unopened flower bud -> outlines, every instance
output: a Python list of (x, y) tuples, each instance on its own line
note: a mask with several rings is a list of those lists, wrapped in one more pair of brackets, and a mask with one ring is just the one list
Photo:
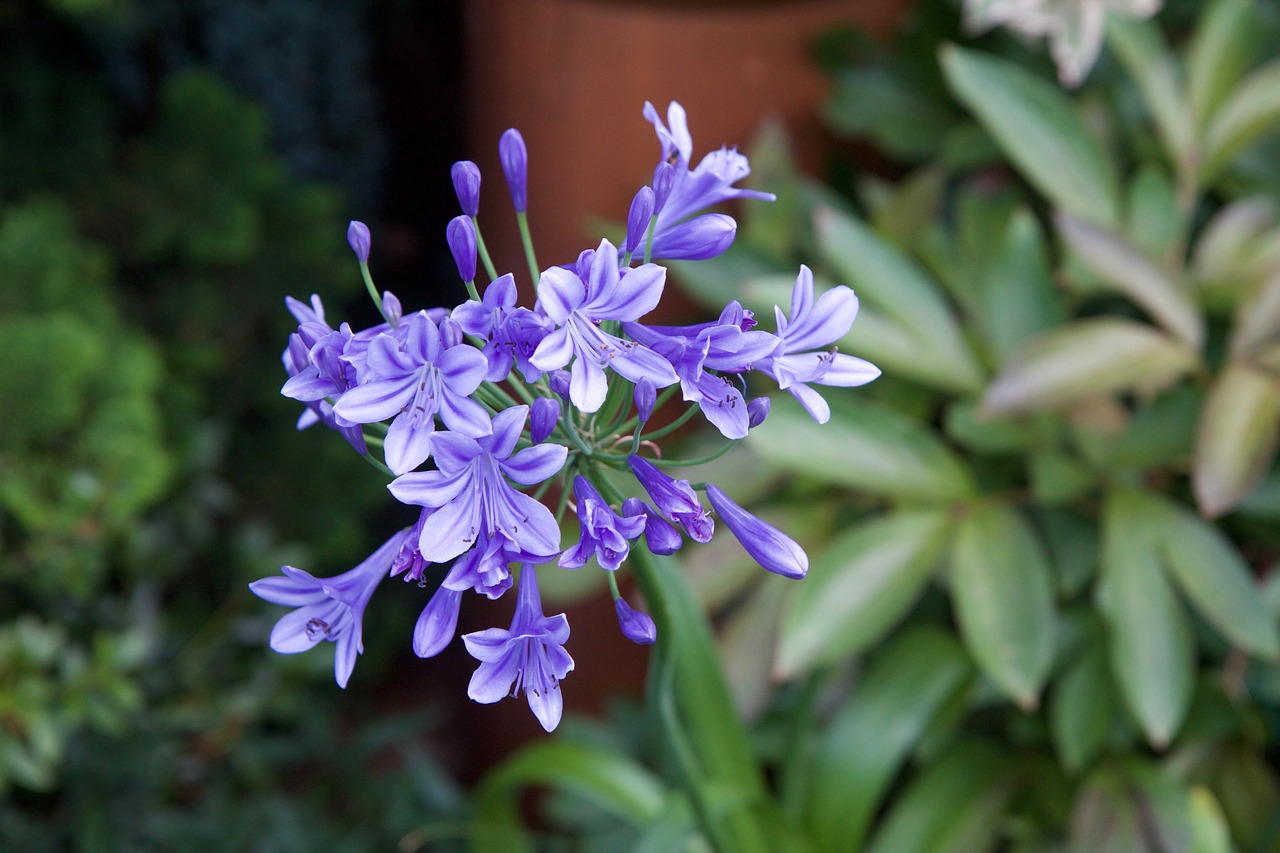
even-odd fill
[(539, 397), (533, 402), (530, 419), (530, 432), (532, 443), (538, 444), (544, 441), (553, 431), (559, 418), (561, 409), (560, 400), (549, 397)]
[(624, 636), (639, 645), (647, 645), (655, 643), (657, 634), (656, 626), (651, 617), (644, 613), (631, 608), (623, 599), (619, 598), (615, 600), (615, 608), (621, 632)]
[(384, 291), (382, 298), (383, 313), (388, 323), (392, 328), (397, 328), (402, 318), (402, 306), (400, 300), (391, 291)]
[(634, 399), (638, 414), (640, 424), (647, 423), (651, 416), (656, 402), (656, 389), (652, 380), (647, 376), (642, 376), (635, 386)]
[(749, 428), (755, 428), (764, 423), (771, 409), (771, 398), (764, 396), (751, 399), (747, 405)]
[(650, 552), (659, 555), (670, 555), (680, 550), (683, 544), (683, 540), (678, 530), (670, 523), (664, 519), (650, 506), (638, 498), (627, 498), (622, 504), (622, 514), (626, 517), (644, 514), (646, 518), (644, 535), (646, 544)]
[(439, 330), (443, 347), (446, 349), (461, 345), (465, 338), (464, 332), (459, 322), (451, 317), (445, 316), (439, 320), (438, 325)]
[(501, 163), (516, 212), (524, 212), (527, 207), (527, 149), (522, 136), (518, 130), (511, 128), (504, 132), (499, 141), (499, 154)]
[(474, 281), (476, 273), (477, 249), (474, 226), (470, 218), (464, 214), (450, 220), (446, 230), (447, 241), (460, 276), (464, 282)]
[(479, 196), (481, 180), (481, 175), (479, 169), (473, 161), (462, 160), (454, 163), (451, 170), (451, 177), (456, 194), (463, 213), (470, 217), (474, 217), (478, 214)]
[(765, 569), (791, 579), (800, 579), (806, 575), (808, 567), (808, 557), (799, 544), (776, 528), (764, 522), (735, 503), (719, 487), (709, 483), (706, 487), (706, 494), (716, 512), (751, 557)]
[(352, 220), (349, 224), (347, 235), (348, 243), (360, 263), (367, 263), (370, 254), (371, 244), (371, 237), (369, 229), (363, 222)]
[(561, 398), (568, 399), (570, 394), (570, 385), (571, 375), (567, 370), (561, 369), (551, 371), (548, 375), (548, 380), (550, 389)]
[(674, 186), (676, 175), (675, 167), (670, 163), (664, 161), (656, 167), (652, 186), (655, 194), (654, 207), (654, 214), (662, 210)]
[(719, 256), (731, 246), (736, 234), (736, 221), (729, 215), (714, 213), (698, 216), (655, 234), (652, 247), (652, 257), (668, 260), (705, 260)]
[(633, 253), (643, 245), (647, 232), (648, 226), (654, 210), (654, 192), (650, 187), (646, 186), (641, 188), (634, 198), (629, 211), (626, 238), (624, 244), (624, 250), (629, 253)]

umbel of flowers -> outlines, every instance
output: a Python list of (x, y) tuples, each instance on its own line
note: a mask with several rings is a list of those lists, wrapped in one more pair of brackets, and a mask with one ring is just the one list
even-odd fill
[[(655, 642), (654, 620), (621, 599), (615, 575), (639, 542), (654, 554), (674, 554), (687, 539), (708, 542), (719, 519), (764, 568), (788, 578), (803, 578), (809, 561), (797, 542), (743, 509), (714, 484), (695, 484), (678, 476), (678, 467), (704, 461), (663, 458), (659, 441), (699, 412), (726, 438), (718, 457), (767, 417), (769, 398), (748, 398), (747, 374), (762, 374), (790, 393), (821, 423), (830, 413), (815, 385), (856, 386), (876, 378), (879, 369), (832, 346), (852, 326), (859, 303), (843, 285), (816, 296), (811, 271), (801, 266), (788, 312), (777, 308), (775, 332), (759, 329), (752, 313), (733, 301), (713, 320), (689, 327), (644, 324), (661, 299), (667, 274), (658, 259), (711, 259), (729, 247), (737, 229), (733, 218), (706, 209), (732, 199), (773, 200), (771, 195), (733, 186), (750, 172), (746, 156), (724, 147), (695, 163), (684, 109), (672, 102), (665, 123), (649, 103), (643, 113), (657, 131), (661, 154), (651, 184), (636, 192), (622, 246), (603, 240), (567, 263), (540, 269), (535, 259), (526, 214), (526, 147), (517, 130), (507, 130), (500, 142), (500, 157), (537, 291), (533, 307), (519, 305), (513, 276), (496, 274), (477, 225), (481, 174), (473, 162), (456, 163), (451, 174), (463, 214), (450, 221), (445, 235), (471, 299), (451, 309), (437, 307), (406, 314), (398, 297), (375, 289), (368, 267), (372, 236), (362, 223), (352, 222), (347, 236), (383, 322), (366, 330), (329, 322), (319, 299), (285, 301), (299, 324), (282, 357), (288, 376), (281, 393), (306, 405), (299, 429), (320, 422), (335, 430), (390, 479), (390, 496), (421, 511), (412, 527), (397, 531), (359, 566), (332, 578), (317, 578), (293, 566), (249, 586), (261, 599), (293, 609), (276, 622), (269, 645), (281, 654), (305, 651), (325, 640), (335, 642), (335, 678), (345, 688), (360, 651), (363, 612), (380, 582), (394, 576), (435, 588), (413, 630), (412, 647), (422, 658), (437, 654), (454, 639), (461, 598), (469, 589), (494, 600), (516, 586), (512, 624), (462, 636), (467, 651), (480, 662), (467, 692), (482, 704), (523, 692), (542, 726), (554, 730), (563, 712), (560, 683), (572, 669), (567, 617), (544, 615), (536, 572), (551, 564), (574, 570), (594, 561), (607, 573), (622, 634), (639, 644)], [(562, 543), (561, 520), (576, 513), (579, 531), (576, 543)], [(664, 404), (683, 408), (651, 430), (652, 414)], [(483, 295), (476, 284), (478, 265), (488, 273)], [(635, 478), (629, 490), (607, 468)]]

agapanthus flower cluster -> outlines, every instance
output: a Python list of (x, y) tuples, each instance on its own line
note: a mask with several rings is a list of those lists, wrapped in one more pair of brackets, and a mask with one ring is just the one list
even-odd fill
[[(532, 271), (536, 272), (534, 304), (520, 306), (515, 276), (494, 271), (478, 227), (481, 175), (473, 162), (456, 163), (451, 174), (462, 212), (446, 228), (446, 239), (470, 298), (458, 306), (405, 313), (394, 294), (377, 292), (367, 267), (373, 242), (368, 227), (353, 221), (347, 236), (383, 322), (365, 330), (330, 325), (320, 300), (286, 302), (299, 325), (282, 357), (288, 376), (281, 393), (307, 405), (298, 425), (327, 424), (390, 478), (389, 495), (418, 512), (415, 523), (392, 534), (366, 561), (337, 577), (319, 578), (293, 567), (250, 585), (265, 600), (292, 608), (271, 631), (270, 646), (282, 654), (304, 651), (327, 639), (336, 643), (335, 678), (345, 688), (360, 652), (363, 613), (380, 581), (395, 576), (433, 589), (412, 632), (412, 648), (421, 658), (436, 655), (455, 640), (460, 605), (467, 590), (495, 600), (514, 587), (517, 602), (510, 626), (466, 634), (461, 641), (479, 662), (468, 695), (483, 704), (523, 692), (541, 725), (552, 731), (562, 715), (561, 682), (575, 666), (565, 647), (571, 633), (565, 615), (544, 616), (536, 572), (596, 565), (606, 573), (622, 635), (644, 645), (660, 638), (654, 620), (622, 598), (616, 578), (635, 548), (665, 556), (713, 537), (717, 518), (763, 568), (793, 580), (805, 576), (809, 560), (796, 541), (741, 507), (713, 483), (695, 484), (678, 476), (680, 461), (663, 457), (659, 440), (698, 412), (725, 437), (723, 452), (766, 419), (770, 398), (749, 396), (749, 376), (768, 377), (822, 423), (830, 412), (816, 386), (857, 386), (878, 376), (878, 368), (835, 348), (854, 322), (858, 304), (852, 291), (840, 285), (818, 295), (809, 269), (799, 269), (789, 313), (777, 308), (775, 332), (759, 329), (752, 312), (731, 301), (713, 321), (684, 327), (644, 322), (661, 301), (667, 278), (660, 260), (713, 258), (729, 248), (737, 228), (732, 217), (706, 208), (733, 199), (771, 200), (773, 196), (734, 186), (750, 172), (746, 157), (726, 147), (692, 164), (692, 142), (682, 107), (672, 102), (665, 124), (649, 103), (643, 113), (656, 129), (661, 153), (652, 184), (637, 191), (621, 247), (605, 239), (564, 264), (537, 268), (527, 226), (527, 152), (521, 135), (512, 129), (501, 137), (501, 160)], [(489, 276), (482, 293), (475, 282), (480, 268)], [(658, 419), (664, 405), (682, 410)]]

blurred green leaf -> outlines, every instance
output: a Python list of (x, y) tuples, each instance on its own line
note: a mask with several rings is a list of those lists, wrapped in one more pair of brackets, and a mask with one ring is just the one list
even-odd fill
[(1029, 471), (1032, 493), (1036, 500), (1047, 506), (1059, 506), (1070, 503), (1083, 495), (1094, 485), (1095, 479), (1093, 472), (1076, 457), (1066, 452), (1058, 450), (1045, 450), (1031, 454), (1029, 461)]
[(868, 138), (889, 154), (909, 161), (927, 158), (935, 154), (943, 137), (942, 131), (957, 120), (955, 113), (945, 105), (922, 95), (918, 87), (884, 67), (865, 66), (845, 69), (836, 76), (832, 94), (822, 106), (822, 115), (832, 129), (845, 136)]
[(1153, 391), (1171, 383), (1194, 366), (1197, 355), (1185, 346), (1146, 325), (1121, 318), (1102, 317), (1077, 321), (1046, 333), (1030, 341), (1011, 357), (986, 391), (982, 406), (992, 412), (1025, 411), (1056, 407), (1097, 395), (1134, 390)]
[(1096, 273), (1145, 310), (1155, 320), (1193, 350), (1199, 350), (1203, 343), (1205, 331), (1202, 317), (1188, 290), (1179, 282), (1173, 280), (1153, 262), (1126, 242), (1120, 235), (1080, 220), (1060, 211), (1055, 218), (1058, 231), (1064, 240)]
[(1117, 701), (1104, 650), (1100, 643), (1091, 643), (1083, 653), (1072, 661), (1055, 681), (1050, 693), (1049, 710), (1050, 726), (1056, 751), (1064, 767), (1073, 772), (1081, 772), (1100, 754), (1112, 727)]
[[(1187, 224), (1179, 208), (1176, 188), (1163, 167), (1153, 163), (1144, 163), (1128, 186), (1127, 231), (1136, 249), (1152, 259), (1167, 259), (1183, 249), (1181, 244)], [(1188, 283), (1183, 281), (1181, 287), (1187, 290)], [(1184, 259), (1178, 257), (1177, 261), (1180, 266)]]
[(1036, 508), (1033, 517), (1041, 531), (1053, 565), (1058, 593), (1061, 598), (1075, 597), (1093, 577), (1097, 569), (1099, 536), (1097, 525), (1090, 519), (1072, 510), (1053, 508)]
[(1243, 74), (1252, 60), (1260, 33), (1256, 24), (1255, 11), (1250, 0), (1213, 0), (1205, 4), (1187, 51), (1186, 65), (1189, 97), (1196, 129), (1204, 129), (1214, 113)]
[(1112, 465), (1137, 469), (1159, 467), (1182, 466), (1191, 454), (1197, 421), (1203, 401), (1203, 392), (1189, 385), (1179, 385), (1160, 395), (1137, 410), (1112, 448), (1107, 462)]
[(1057, 619), (1053, 601), (1051, 573), (1040, 541), (1024, 520), (1010, 507), (992, 503), (975, 506), (961, 521), (951, 549), (949, 576), (952, 599), (963, 640), (982, 670), (994, 681), (1001, 691), (1027, 711), (1038, 705), (1040, 691), (1052, 663)]
[(1237, 154), (1264, 134), (1269, 133), (1280, 118), (1280, 61), (1273, 61), (1251, 72), (1235, 86), (1209, 120), (1203, 144), (1202, 180), (1209, 185)]
[(777, 397), (767, 421), (748, 435), (750, 446), (766, 463), (832, 483), (858, 489), (897, 500), (918, 500), (945, 502), (963, 499), (972, 493), (973, 485), (967, 468), (926, 426), (864, 398), (855, 405), (842, 407), (827, 424), (817, 424), (799, 405), (786, 397)]
[(1234, 853), (1235, 849), (1231, 842), (1230, 831), (1220, 804), (1209, 789), (1198, 785), (1190, 792), (1188, 816), (1193, 835), (1188, 853)]
[(1159, 544), (1153, 532), (1160, 522), (1162, 506), (1144, 493), (1116, 488), (1108, 494), (1103, 517), (1103, 551), (1097, 605), (1107, 627), (1111, 667), (1122, 696), (1154, 747), (1161, 750), (1171, 742), (1187, 712), (1194, 682), (1194, 644), (1187, 618), (1163, 571)]
[(813, 562), (804, 583), (796, 589), (787, 607), (777, 654), (777, 672), (784, 678), (793, 677), (816, 665), (834, 662), (877, 643), (914, 603), (930, 577), (950, 531), (949, 517), (945, 511), (898, 512), (863, 522), (825, 547), (824, 553)]
[(909, 245), (919, 239), (921, 235), (936, 219), (946, 185), (947, 173), (937, 166), (924, 166), (903, 179), (886, 200), (874, 212), (871, 218), (871, 224), (875, 230), (899, 245)]
[(1262, 349), (1280, 333), (1280, 270), (1267, 277), (1252, 293), (1244, 296), (1238, 304), (1230, 340), (1230, 352), (1233, 358), (1244, 359)]
[(1019, 208), (1009, 220), (993, 262), (983, 279), (981, 320), (984, 333), (998, 362), (1004, 362), (1025, 342), (1036, 334), (1063, 323), (1065, 316), (1062, 303), (1051, 278), (1044, 237), (1039, 225), (1027, 210)]
[(839, 709), (817, 744), (805, 801), (806, 824), (818, 853), (835, 853), (858, 848), (887, 790), (934, 715), (968, 683), (972, 671), (967, 656), (948, 631), (918, 627), (903, 633), (876, 656), (847, 702)]
[(1114, 16), (1109, 17), (1107, 25), (1107, 43), (1115, 52), (1137, 84), (1171, 161), (1182, 175), (1195, 168), (1195, 147), (1192, 111), (1183, 88), (1180, 69), (1155, 23)]
[(1031, 424), (1024, 420), (997, 417), (980, 411), (978, 404), (970, 400), (958, 400), (949, 405), (945, 413), (944, 424), (947, 436), (971, 451), (992, 454), (1017, 454), (1027, 451), (1034, 441), (1035, 433)]
[(1248, 255), (1249, 249), (1274, 227), (1277, 213), (1275, 200), (1269, 197), (1256, 195), (1234, 201), (1217, 210), (1204, 226), (1195, 245), (1192, 261), (1192, 265), (1199, 283), (1203, 287), (1242, 276), (1241, 260)]
[(1077, 216), (1110, 228), (1119, 224), (1119, 190), (1110, 162), (1090, 135), (1073, 105), (1055, 85), (1045, 82), (1007, 60), (949, 45), (942, 49), (941, 62), (948, 83), (959, 100), (974, 112), (1008, 157), (1037, 188), (1057, 204)]
[(1208, 517), (1216, 517), (1232, 509), (1254, 489), (1274, 458), (1280, 425), (1280, 389), (1273, 378), (1251, 366), (1236, 362), (1230, 364), (1216, 377), (1205, 401), (1197, 427), (1192, 482), (1198, 506)]

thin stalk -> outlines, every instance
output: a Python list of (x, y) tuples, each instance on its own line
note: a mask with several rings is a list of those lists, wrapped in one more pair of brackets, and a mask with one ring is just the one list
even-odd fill
[(539, 268), (535, 256), (527, 215), (525, 211), (518, 211), (517, 220), (524, 252), (528, 265), (535, 292), (540, 276)]
[(495, 268), (480, 231), (478, 223), (478, 217), (471, 217), (477, 244), (477, 253), (491, 282), (498, 277)]
[(388, 323), (390, 322), (385, 313), (381, 297), (378, 293), (370, 272), (367, 262), (360, 262), (359, 267), (366, 287), (379, 313)]
[(731, 448), (737, 443), (736, 440), (729, 440), (717, 450), (704, 456), (691, 459), (675, 459), (657, 458), (652, 460), (655, 465), (662, 466), (693, 466), (713, 461), (721, 457)]
[(691, 406), (676, 419), (666, 426), (655, 430), (642, 436), (642, 440), (652, 441), (665, 436), (678, 429), (686, 423), (700, 410), (696, 404)]

